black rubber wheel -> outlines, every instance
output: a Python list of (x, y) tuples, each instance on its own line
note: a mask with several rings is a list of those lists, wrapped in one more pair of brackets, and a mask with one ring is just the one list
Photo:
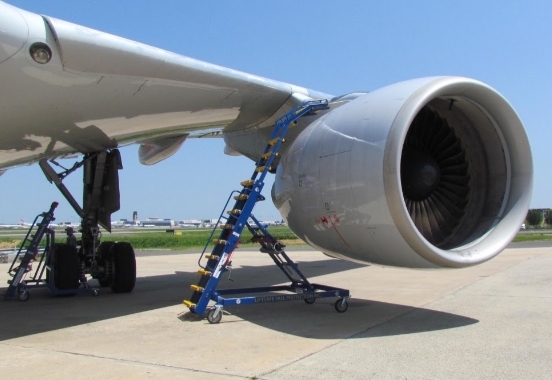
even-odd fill
[(28, 290), (24, 290), (18, 293), (18, 299), (23, 302), (27, 301), (28, 300), (30, 296), (30, 292)]
[(77, 289), (79, 286), (79, 259), (76, 247), (68, 244), (55, 244), (54, 249), (54, 263), (55, 267), (54, 282), (56, 288), (60, 290)]
[(312, 304), (315, 303), (316, 299), (317, 298), (311, 297), (307, 298), (304, 298), (304, 302), (308, 304)]
[(347, 299), (341, 298), (337, 300), (334, 305), (336, 310), (338, 313), (342, 313), (346, 312), (348, 308), (348, 304)]
[[(113, 248), (116, 243), (111, 241), (106, 242), (101, 242), (98, 248), (98, 253), (100, 257), (100, 262), (104, 264), (110, 261), (113, 253)], [(96, 278), (101, 288), (102, 287), (111, 287), (112, 283), (112, 277), (100, 277)]]
[(136, 264), (134, 251), (131, 245), (125, 242), (114, 243), (112, 250), (113, 275), (111, 281), (111, 288), (114, 293), (127, 293), (132, 291), (135, 285), (136, 277)]
[(101, 242), (97, 250), (101, 260), (107, 260), (110, 258), (113, 251), (113, 247), (116, 243), (112, 241), (108, 241), (108, 242)]
[(209, 323), (213, 324), (217, 324), (221, 322), (223, 312), (220, 309), (216, 317), (214, 316), (216, 309), (214, 307), (210, 309), (207, 315), (207, 319)]

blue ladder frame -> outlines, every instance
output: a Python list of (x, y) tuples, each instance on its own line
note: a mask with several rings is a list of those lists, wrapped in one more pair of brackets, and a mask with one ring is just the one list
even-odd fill
[[(261, 156), (250, 179), (241, 182), (242, 190), (232, 192), (227, 200), (224, 211), (234, 195), (235, 205), (228, 213), (228, 217), (222, 212), (197, 262), (201, 268), (198, 272), (201, 276), (197, 284), (190, 287), (193, 291), (190, 300), (182, 301), (193, 313), (204, 314), (211, 299), (217, 303), (208, 316), (208, 320), (213, 323), (220, 321), (221, 309), (224, 305), (232, 305), (302, 299), (311, 304), (316, 298), (329, 297), (341, 297), (336, 303), (336, 308), (340, 313), (347, 309), (348, 290), (336, 288), (310, 283), (283, 250), (283, 244), (279, 243), (252, 214), (256, 202), (266, 199), (261, 195), (266, 174), (273, 171), (272, 163), (279, 155), (278, 151), (290, 126), (295, 125), (300, 117), (330, 108), (327, 100), (308, 101), (293, 109), (277, 120), (264, 152)], [(244, 228), (248, 228), (255, 240), (261, 244), (261, 251), (269, 254), (277, 265), (292, 282), (290, 286), (253, 288), (215, 291), (222, 273), (230, 269), (231, 255), (239, 242)], [(224, 298), (224, 295), (263, 292), (290, 291), (297, 293), (291, 296)], [(219, 226), (223, 229), (218, 238), (211, 240), (216, 230)], [(207, 248), (212, 241), (214, 246), (210, 255), (205, 254)], [(205, 257), (208, 261), (205, 266), (201, 266), (200, 260)]]
[[(13, 276), (7, 291), (4, 296), (5, 299), (10, 299), (14, 298), (16, 292), (20, 287), (24, 276), (28, 271), (29, 265), (36, 256), (38, 252), (38, 248), (41, 241), (45, 234), (49, 234), (50, 230), (48, 227), (51, 222), (55, 220), (54, 215), (54, 211), (58, 205), (58, 202), (53, 202), (50, 207), (49, 211), (43, 213), (37, 216), (31, 225), (23, 241), (17, 254), (8, 270), (8, 273)], [(47, 244), (46, 250), (42, 256), (40, 264), (42, 264), (44, 259), (47, 255), (47, 251), (50, 245), (51, 244)], [(43, 219), (38, 223), (36, 232), (33, 236), (31, 234), (35, 225), (40, 217)], [(25, 252), (18, 267), (14, 267), (22, 253)], [(44, 268), (41, 269), (39, 277), (41, 277), (44, 270)], [(38, 274), (39, 270), (37, 269), (35, 276)], [(30, 239), (30, 245), (26, 245)], [(25, 294), (21, 299), (23, 300)]]
[[(51, 204), (50, 210), (36, 216), (27, 233), (7, 273), (14, 278), (8, 281), (9, 285), (7, 292), (3, 295), (5, 300), (10, 300), (14, 298), (17, 292), (19, 301), (28, 301), (30, 294), (29, 289), (47, 288), (53, 296), (72, 295), (91, 291), (94, 296), (99, 296), (99, 290), (89, 286), (85, 275), (80, 273), (79, 283), (77, 288), (71, 289), (58, 289), (55, 283), (57, 261), (53, 259), (55, 239), (55, 231), (49, 228), (49, 224), (55, 220), (54, 215), (54, 211), (58, 204), (56, 201)], [(31, 270), (31, 260), (36, 259), (39, 245), (44, 237), (46, 238), (45, 247), (43, 253), (34, 270)], [(42, 221), (37, 222), (42, 217)], [(35, 226), (38, 228), (34, 231)], [(19, 262), (18, 266), (15, 265)]]

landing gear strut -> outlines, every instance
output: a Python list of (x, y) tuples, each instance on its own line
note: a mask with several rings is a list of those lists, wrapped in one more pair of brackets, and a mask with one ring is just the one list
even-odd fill
[[(46, 159), (40, 161), (39, 164), (50, 183), (54, 183), (81, 218), (81, 229), (82, 235), (78, 255), (81, 276), (88, 274), (99, 281), (101, 286), (110, 286), (113, 291), (121, 293), (131, 292), (135, 286), (136, 272), (135, 255), (132, 246), (128, 243), (100, 242), (101, 238), (100, 226), (111, 233), (111, 214), (120, 209), (120, 198), (118, 172), (122, 167), (121, 155), (117, 149), (113, 150), (87, 153), (82, 160), (74, 164), (73, 167), (57, 173)], [(83, 166), (83, 207), (81, 207), (62, 182), (65, 177)], [(60, 166), (57, 162), (50, 160), (53, 164)]]

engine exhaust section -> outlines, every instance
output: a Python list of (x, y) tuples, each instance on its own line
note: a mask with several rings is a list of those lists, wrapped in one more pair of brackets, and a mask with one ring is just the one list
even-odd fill
[(532, 191), (532, 163), (530, 147), (521, 121), (507, 101), (497, 92), (481, 82), (461, 77), (434, 77), (401, 82), (358, 97), (334, 109), (313, 122), (301, 132), (280, 161), (273, 190), (273, 201), (292, 230), (306, 242), (331, 256), (349, 260), (413, 268), (450, 267), (465, 267), (481, 263), (499, 254), (514, 237), (526, 215)]

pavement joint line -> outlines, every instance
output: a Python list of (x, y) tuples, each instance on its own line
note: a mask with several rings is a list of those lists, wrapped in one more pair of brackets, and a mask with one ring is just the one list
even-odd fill
[[(453, 296), (458, 297), (464, 297), (477, 298), (481, 297), (494, 298), (514, 298), (535, 299), (542, 299), (540, 298), (547, 299), (552, 298), (552, 296), (536, 296), (518, 295), (520, 296), (514, 295), (495, 295), (491, 294), (465, 295), (459, 295), (453, 294)], [(430, 301), (433, 302), (435, 301)]]
[[(479, 278), (474, 281), (461, 286), (441, 295), (441, 297), (436, 298), (422, 305), (425, 306), (431, 303), (450, 295), (460, 291), (468, 287), (493, 276), (497, 274), (501, 273), (509, 269), (514, 266), (527, 261), (533, 259), (534, 257), (529, 257), (513, 263), (495, 272), (485, 276), (479, 276)], [(543, 254), (536, 255), (535, 257), (539, 257), (539, 256)]]
[(340, 344), (359, 335), (367, 332), (388, 322), (392, 321), (397, 318), (416, 311), (419, 307), (404, 305), (409, 308), (404, 312), (386, 320), (355, 333), (347, 337), (343, 338), (338, 341), (319, 350), (308, 354), (293, 361), (261, 374), (260, 376), (264, 376), (275, 372), (288, 366), (307, 358)]
[(134, 364), (180, 370), (183, 370), (198, 373), (210, 374), (246, 379), (250, 379), (252, 376), (247, 376), (225, 373), (209, 371), (200, 370), (163, 364), (120, 358), (114, 358), (90, 354), (85, 354), (76, 352), (72, 352), (60, 350), (47, 349), (39, 347), (32, 347), (23, 345), (11, 344), (0, 341), (0, 345), (12, 347), (15, 347), (32, 350), (36, 350), (46, 352), (60, 353), (70, 355), (85, 357), (90, 358), (107, 360), (117, 362)]
[[(340, 344), (359, 335), (363, 334), (371, 330), (398, 318), (414, 312), (418, 309), (425, 308), (430, 304), (446, 297), (462, 290), (487, 278), (491, 277), (508, 269), (516, 265), (548, 253), (550, 253), (547, 251), (532, 257), (525, 258), (499, 270), (485, 277), (481, 277), (474, 281), (454, 289), (419, 306), (408, 306), (410, 309), (404, 312), (361, 331), (355, 333), (317, 351), (309, 353), (309, 354), (261, 374), (258, 376), (260, 377), (271, 374), (277, 371), (293, 364), (307, 358)], [(540, 298), (551, 298), (549, 297), (537, 297)]]
[[(542, 256), (550, 253), (551, 250), (538, 254), (532, 257), (528, 257), (526, 258), (511, 264), (495, 272), (485, 276), (480, 276), (476, 281), (466, 284), (447, 293), (442, 295), (442, 296), (431, 301), (430, 301), (423, 305), (424, 306), (443, 298), (449, 295), (453, 294), (470, 286), (495, 275), (506, 271), (514, 266)], [(548, 297), (531, 297), (534, 298), (550, 298)], [(510, 297), (516, 297), (515, 295)]]

